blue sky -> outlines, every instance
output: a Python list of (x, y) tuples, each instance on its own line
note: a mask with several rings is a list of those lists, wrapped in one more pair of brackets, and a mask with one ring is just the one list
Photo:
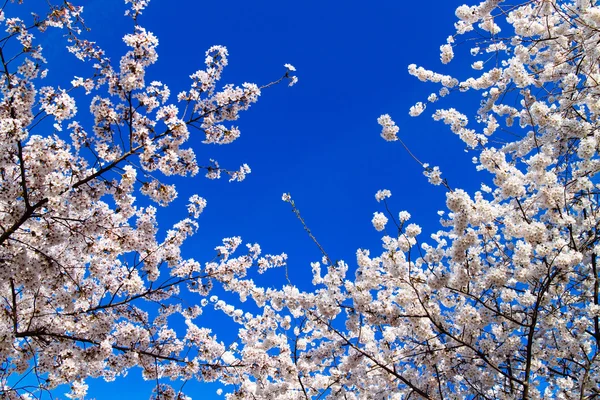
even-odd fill
[[(247, 242), (259, 242), (266, 253), (288, 253), (290, 279), (305, 289), (310, 289), (310, 262), (320, 260), (320, 254), (280, 196), (286, 191), (292, 195), (313, 232), (334, 259), (343, 259), (353, 266), (358, 247), (379, 251), (381, 239), (370, 223), (374, 211), (383, 211), (373, 196), (378, 189), (389, 188), (393, 194), (389, 204), (394, 211), (407, 210), (424, 229), (424, 238), (439, 226), (436, 211), (443, 208), (445, 189), (428, 185), (419, 165), (408, 156), (399, 143), (388, 143), (381, 139), (377, 117), (388, 112), (400, 127), (400, 136), (422, 161), (439, 166), (453, 187), (477, 188), (480, 178), (459, 140), (444, 125), (431, 121), (429, 108), (420, 118), (409, 117), (408, 108), (438, 89), (408, 75), (407, 66), (412, 63), (465, 77), (470, 73), (460, 61), (442, 69), (438, 48), (453, 31), (454, 9), (463, 2), (453, 1), (405, 2), (396, 0), (356, 1), (244, 1), (152, 0), (139, 22), (159, 38), (159, 62), (149, 69), (149, 79), (165, 82), (174, 94), (187, 88), (190, 74), (203, 67), (205, 49), (217, 44), (228, 47), (230, 58), (221, 83), (253, 82), (261, 85), (277, 79), (285, 72), (284, 62), (295, 65), (300, 82), (290, 89), (284, 84), (264, 91), (260, 100), (237, 121), (243, 136), (230, 146), (202, 145), (199, 134), (192, 141), (200, 161), (216, 158), (223, 166), (234, 168), (247, 162), (253, 171), (244, 182), (210, 181), (199, 176), (181, 182), (179, 199), (168, 209), (160, 209), (160, 219), (166, 230), (174, 220), (186, 216), (185, 203), (192, 192), (207, 198), (208, 206), (200, 220), (201, 230), (185, 246), (185, 256), (205, 261), (223, 237), (240, 236)], [(122, 16), (126, 6), (119, 0), (80, 0), (91, 35), (117, 62), (125, 49), (120, 37), (131, 29), (131, 20)], [(61, 36), (54, 32), (43, 42), (49, 62), (49, 80), (67, 86), (73, 75), (84, 75), (81, 63), (60, 49)], [(129, 378), (106, 385), (94, 384), (90, 395), (99, 399), (147, 399), (150, 391), (136, 370)], [(189, 384), (187, 394), (200, 398), (212, 398), (217, 386)], [(453, 95), (436, 105), (471, 110), (478, 103), (461, 104), (465, 97)], [(275, 271), (263, 280), (266, 285), (280, 285), (283, 271)], [(79, 103), (79, 119), (89, 118), (88, 105)]]

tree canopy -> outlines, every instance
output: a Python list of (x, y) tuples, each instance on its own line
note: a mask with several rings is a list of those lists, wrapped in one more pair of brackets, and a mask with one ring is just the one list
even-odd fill
[[(5, 2), (0, 14), (6, 32), (0, 42), (0, 304), (0, 396), (9, 399), (41, 399), (66, 386), (68, 398), (86, 398), (90, 377), (116, 382), (133, 367), (142, 368), (144, 378), (155, 383), (152, 399), (186, 399), (193, 395), (170, 381), (222, 382), (226, 399), (588, 399), (600, 398), (600, 277), (597, 264), (599, 212), (598, 201), (600, 82), (600, 6), (589, 0), (531, 0), (517, 5), (495, 0), (457, 7), (455, 31), (439, 49), (443, 65), (461, 57), (472, 57), (470, 78), (459, 77), (410, 64), (408, 74), (439, 87), (407, 111), (413, 117), (428, 114), (449, 127), (473, 154), (474, 168), (484, 173), (480, 190), (470, 193), (445, 180), (439, 167), (422, 162), (401, 139), (403, 133), (388, 113), (378, 118), (383, 139), (405, 148), (408, 162), (419, 163), (427, 180), (447, 196), (438, 232), (423, 234), (415, 210), (394, 210), (390, 190), (383, 188), (374, 195), (381, 208), (371, 215), (374, 229), (381, 233), (383, 250), (357, 249), (356, 260), (337, 260), (320, 244), (290, 193), (282, 195), (323, 258), (311, 264), (313, 289), (304, 291), (290, 280), (276, 287), (262, 287), (254, 278), (272, 268), (286, 268), (286, 254), (262, 254), (259, 244), (243, 244), (239, 237), (223, 238), (212, 259), (198, 261), (185, 255), (181, 245), (198, 230), (197, 220), (208, 202), (197, 194), (189, 197), (188, 216), (159, 236), (157, 213), (178, 195), (174, 176), (220, 178), (241, 182), (251, 170), (247, 164), (230, 169), (211, 159), (203, 165), (187, 143), (191, 134), (200, 134), (206, 144), (230, 144), (238, 138), (241, 131), (232, 124), (269, 86), (297, 83), (294, 66), (285, 63), (281, 76), (266, 85), (219, 83), (229, 55), (222, 45), (207, 49), (204, 68), (191, 75), (188, 89), (172, 97), (166, 82), (148, 81), (145, 73), (157, 60), (157, 37), (143, 27), (143, 14), (149, 0), (125, 0), (133, 28), (123, 39), (128, 49), (116, 65), (87, 34), (80, 6), (65, 1), (27, 18), (22, 17), (16, 4)], [(46, 61), (36, 37), (59, 28), (72, 55), (94, 67), (90, 76), (74, 77), (67, 87), (45, 85)], [(240, 329), (232, 343), (221, 342), (203, 312), (207, 306), (221, 311)], [(480, 100), (471, 113), (438, 106), (440, 98), (458, 99), (472, 91)], [(76, 118), (85, 101), (94, 115), (88, 126)], [(233, 300), (218, 298), (214, 290), (234, 293)]]

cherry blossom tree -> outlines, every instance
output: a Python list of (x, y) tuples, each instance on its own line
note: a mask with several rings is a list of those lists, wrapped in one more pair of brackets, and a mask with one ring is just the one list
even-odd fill
[[(17, 4), (2, 2), (0, 17), (5, 33), (0, 40), (0, 262), (0, 398), (5, 399), (38, 399), (63, 384), (70, 389), (67, 398), (84, 398), (87, 390), (86, 378), (101, 377), (110, 382), (136, 365), (142, 368), (145, 379), (156, 380), (154, 399), (184, 398), (183, 394), (162, 383), (161, 378), (215, 380), (228, 373), (231, 356), (224, 344), (216, 339), (209, 328), (199, 327), (194, 321), (200, 315), (213, 282), (227, 283), (246, 274), (246, 269), (255, 264), (265, 268), (282, 263), (282, 256), (260, 257), (260, 247), (249, 245), (247, 255), (234, 258), (229, 255), (240, 243), (238, 238), (225, 238), (214, 260), (204, 266), (195, 260), (182, 258), (180, 246), (198, 227), (196, 221), (207, 202), (196, 194), (189, 199), (189, 217), (177, 223), (159, 240), (155, 204), (166, 206), (177, 196), (176, 187), (164, 180), (170, 175), (193, 176), (203, 171), (210, 180), (225, 176), (231, 181), (242, 181), (251, 170), (247, 165), (231, 170), (222, 168), (215, 159), (200, 165), (192, 148), (185, 147), (190, 134), (198, 132), (205, 138), (203, 143), (228, 144), (238, 138), (240, 131), (230, 123), (259, 98), (262, 89), (284, 81), (295, 84), (294, 69), (289, 63), (282, 78), (261, 87), (247, 82), (240, 86), (218, 84), (227, 61), (228, 51), (220, 45), (207, 50), (204, 67), (192, 75), (189, 89), (172, 101), (166, 83), (145, 80), (146, 70), (157, 61), (157, 38), (139, 24), (148, 0), (127, 0), (127, 17), (133, 19), (133, 30), (122, 38), (129, 49), (115, 66), (96, 43), (88, 40), (81, 7), (64, 1), (24, 20)], [(44, 85), (47, 62), (35, 37), (58, 28), (66, 38), (67, 48), (76, 58), (94, 67), (92, 76), (74, 78), (67, 88)], [(78, 105), (75, 98), (87, 100), (94, 118), (89, 127), (76, 120)], [(176, 298), (183, 291), (200, 296), (196, 304), (185, 308)], [(186, 323), (186, 330), (175, 333), (166, 320), (175, 313)], [(145, 203), (136, 202), (136, 193), (149, 197)]]
[[(473, 162), (481, 173), (481, 190), (471, 194), (443, 179), (439, 168), (424, 163), (409, 151), (431, 183), (446, 192), (446, 211), (441, 213), (441, 229), (426, 239), (407, 211), (391, 212), (390, 190), (380, 190), (375, 197), (384, 206), (373, 215), (373, 227), (382, 234), (383, 251), (357, 250), (356, 265), (333, 259), (314, 237), (289, 193), (283, 196), (323, 254), (323, 260), (312, 264), (314, 292), (302, 292), (292, 285), (268, 290), (253, 288), (248, 292), (264, 310), (262, 316), (244, 316), (240, 339), (244, 346), (238, 362), (253, 366), (228, 399), (318, 399), (417, 399), (600, 399), (600, 334), (599, 215), (600, 63), (600, 5), (588, 0), (532, 0), (516, 5), (497, 0), (486, 0), (478, 4), (460, 6), (456, 11), (456, 31), (440, 48), (442, 64), (473, 56), (471, 76), (457, 76), (410, 65), (407, 71), (421, 81), (439, 83), (439, 90), (409, 109), (410, 116), (418, 116), (433, 108), (432, 117), (446, 124), (475, 155)], [(481, 94), (478, 110), (464, 113), (454, 108), (436, 108), (440, 97), (456, 97), (471, 90)], [(388, 114), (379, 118), (383, 139), (403, 144), (399, 128)]]
[[(336, 260), (319, 244), (290, 194), (282, 195), (324, 257), (311, 265), (314, 291), (302, 291), (291, 282), (277, 288), (261, 288), (247, 273), (253, 265), (260, 272), (286, 264), (286, 255), (262, 255), (259, 245), (250, 245), (240, 256), (241, 238), (225, 238), (214, 259), (203, 263), (181, 256), (181, 243), (197, 229), (196, 220), (207, 202), (196, 194), (189, 199), (189, 218), (175, 224), (162, 241), (157, 236), (156, 208), (135, 202), (138, 191), (159, 205), (169, 204), (178, 192), (166, 180), (169, 175), (191, 176), (204, 169), (208, 177), (242, 180), (250, 169), (223, 170), (216, 160), (202, 167), (185, 144), (191, 129), (201, 131), (207, 143), (231, 143), (240, 131), (226, 124), (257, 100), (261, 87), (251, 85), (216, 87), (228, 57), (225, 48), (213, 47), (206, 53), (206, 68), (192, 75), (191, 88), (170, 104), (168, 87), (158, 82), (145, 83), (145, 72), (157, 59), (155, 36), (138, 25), (147, 0), (126, 0), (135, 29), (123, 39), (130, 49), (115, 68), (97, 45), (83, 38), (81, 9), (66, 2), (30, 22), (0, 14), (7, 31), (3, 43), (18, 41), (19, 46), (1, 47), (2, 77), (0, 228), (1, 291), (0, 395), (9, 399), (31, 399), (66, 384), (71, 398), (85, 398), (88, 378), (114, 379), (139, 366), (145, 378), (156, 382), (153, 399), (185, 399), (182, 391), (165, 383), (165, 379), (219, 381), (226, 385), (226, 399), (542, 399), (599, 399), (600, 293), (598, 262), (599, 189), (600, 35), (600, 6), (589, 0), (532, 0), (516, 5), (494, 0), (458, 7), (456, 31), (440, 49), (443, 64), (473, 56), (471, 76), (462, 77), (410, 65), (407, 71), (422, 81), (439, 84), (440, 89), (407, 110), (411, 117), (428, 114), (447, 125), (472, 152), (483, 182), (480, 191), (468, 193), (442, 178), (440, 170), (407, 153), (422, 166), (427, 179), (446, 193), (446, 211), (441, 213), (441, 229), (426, 239), (408, 211), (392, 212), (391, 190), (382, 189), (374, 196), (382, 207), (372, 216), (373, 227), (382, 234), (383, 251), (357, 250), (355, 263)], [(44, 78), (44, 59), (32, 36), (48, 29), (64, 29), (71, 53), (94, 66), (95, 75), (73, 79), (70, 89), (35, 85)], [(201, 314), (206, 305), (218, 309), (239, 326), (238, 340), (225, 346), (202, 321)], [(91, 131), (75, 120), (77, 90), (89, 93), (94, 120)], [(436, 107), (471, 90), (482, 95), (476, 111)], [(388, 114), (378, 118), (384, 140), (403, 144), (398, 126)], [(240, 303), (220, 299), (210, 293), (215, 284), (239, 297)], [(198, 296), (195, 305), (184, 308), (177, 298), (182, 293)], [(283, 79), (295, 84), (294, 67), (287, 64)], [(168, 324), (174, 315), (186, 323), (181, 330)]]

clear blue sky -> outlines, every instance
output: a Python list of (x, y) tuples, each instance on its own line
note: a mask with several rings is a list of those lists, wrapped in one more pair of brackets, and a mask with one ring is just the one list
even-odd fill
[[(469, 76), (463, 62), (442, 70), (438, 48), (453, 31), (454, 9), (463, 2), (436, 0), (425, 2), (391, 0), (357, 1), (242, 1), (152, 0), (139, 22), (159, 38), (159, 62), (149, 70), (149, 79), (165, 82), (174, 94), (188, 87), (189, 75), (202, 67), (205, 49), (216, 44), (225, 45), (231, 55), (221, 83), (256, 82), (259, 86), (282, 76), (285, 62), (295, 65), (300, 82), (292, 88), (282, 85), (264, 91), (262, 97), (238, 122), (243, 135), (234, 144), (220, 147), (200, 144), (200, 134), (193, 141), (200, 162), (213, 158), (231, 169), (248, 162), (253, 171), (243, 183), (211, 181), (198, 177), (182, 182), (179, 199), (168, 209), (161, 210), (161, 221), (168, 223), (185, 215), (186, 199), (194, 192), (206, 198), (209, 205), (200, 219), (201, 229), (185, 246), (185, 256), (204, 261), (223, 237), (239, 235), (247, 242), (259, 242), (265, 252), (289, 254), (290, 279), (305, 289), (310, 289), (310, 261), (320, 260), (320, 254), (281, 197), (283, 192), (291, 193), (311, 229), (332, 257), (354, 265), (356, 248), (368, 248), (378, 252), (381, 243), (370, 222), (374, 211), (383, 211), (373, 196), (378, 189), (387, 188), (393, 192), (390, 204), (394, 211), (407, 210), (424, 228), (425, 236), (437, 228), (437, 210), (444, 206), (444, 189), (428, 185), (421, 169), (398, 144), (381, 140), (377, 117), (388, 112), (400, 127), (400, 136), (422, 161), (439, 166), (453, 187), (474, 188), (478, 185), (470, 155), (446, 127), (431, 120), (429, 109), (419, 118), (408, 117), (409, 106), (423, 100), (438, 87), (424, 84), (406, 73), (410, 62), (443, 71), (459, 71), (461, 77)], [(85, 7), (84, 18), (92, 30), (90, 37), (99, 42), (117, 63), (124, 50), (121, 38), (131, 27), (131, 20), (122, 16), (125, 9), (122, 0), (79, 0)], [(61, 37), (54, 33), (44, 44), (49, 62), (50, 80), (67, 84), (74, 74), (82, 75), (80, 62), (57, 47)], [(147, 399), (150, 391), (136, 370), (129, 378), (106, 385), (94, 385), (90, 395), (99, 399)], [(211, 398), (218, 386), (189, 384), (187, 393), (197, 398)], [(461, 96), (453, 96), (436, 104), (460, 108)], [(274, 271), (263, 283), (280, 285), (283, 271)], [(89, 118), (88, 105), (79, 103), (80, 118)]]

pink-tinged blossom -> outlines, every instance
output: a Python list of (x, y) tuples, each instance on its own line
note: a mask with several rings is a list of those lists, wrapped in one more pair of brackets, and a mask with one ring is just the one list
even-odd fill
[(373, 217), (372, 222), (373, 225), (377, 231), (383, 231), (388, 221), (387, 217), (382, 213), (378, 212), (376, 212)]
[[(598, 231), (599, 118), (598, 57), (600, 10), (588, 0), (539, 1), (508, 5), (500, 0), (487, 0), (457, 8), (455, 32), (441, 48), (444, 63), (451, 60), (461, 43), (477, 43), (471, 55), (489, 55), (493, 63), (474, 61), (474, 76), (459, 79), (412, 64), (407, 69), (417, 79), (437, 85), (445, 102), (470, 90), (481, 96), (477, 112), (468, 116), (451, 107), (434, 110), (432, 116), (465, 142), (484, 181), (474, 193), (447, 184), (438, 168), (422, 164), (427, 179), (446, 193), (438, 230), (426, 236), (416, 220), (403, 210), (396, 219), (384, 203), (371, 220), (382, 239), (379, 250), (358, 249), (352, 264), (335, 258), (316, 239), (288, 193), (283, 195), (323, 255), (319, 262), (310, 263), (313, 288), (299, 289), (285, 270), (285, 284), (262, 287), (253, 280), (254, 274), (287, 267), (287, 254), (263, 254), (258, 244), (245, 245), (237, 235), (226, 239), (203, 261), (184, 258), (183, 244), (199, 229), (196, 221), (207, 202), (196, 194), (189, 199), (186, 217), (167, 230), (159, 229), (158, 208), (137, 204), (135, 195), (144, 194), (159, 205), (176, 207), (177, 189), (169, 175), (192, 176), (204, 168), (208, 177), (242, 180), (251, 169), (245, 164), (238, 170), (225, 169), (215, 159), (198, 165), (193, 149), (185, 147), (194, 128), (210, 143), (229, 144), (241, 134), (229, 124), (259, 98), (260, 90), (255, 84), (219, 85), (228, 54), (223, 46), (214, 46), (205, 53), (205, 68), (192, 74), (190, 87), (176, 97), (179, 104), (170, 103), (168, 86), (160, 82), (145, 82), (147, 68), (157, 61), (158, 38), (137, 24), (148, 0), (126, 0), (136, 27), (124, 37), (128, 49), (116, 69), (96, 44), (81, 39), (81, 8), (64, 2), (39, 21), (39, 33), (52, 26), (67, 34), (69, 50), (84, 62), (93, 62), (94, 73), (72, 80), (73, 91), (96, 92), (91, 100), (92, 126), (76, 121), (76, 96), (61, 88), (39, 84), (45, 59), (34, 35), (23, 20), (0, 14), (9, 42), (14, 43), (12, 76), (0, 82), (1, 181), (0, 206), (1, 297), (0, 395), (9, 399), (31, 399), (61, 386), (67, 398), (85, 398), (90, 376), (111, 381), (139, 366), (145, 379), (155, 382), (154, 399), (188, 399), (171, 380), (218, 381), (225, 386), (227, 399), (365, 398), (552, 399), (597, 397), (599, 376)], [(202, 317), (207, 306), (238, 326), (231, 343), (221, 341)], [(37, 123), (49, 114), (57, 125), (69, 119), (69, 135), (59, 136), (42, 130)], [(397, 141), (398, 128), (387, 114), (378, 119), (385, 140)], [(294, 68), (286, 63), (286, 78), (295, 83)], [(387, 189), (376, 193), (379, 202), (391, 196)], [(385, 229), (390, 218), (395, 229)]]
[[(193, 75), (189, 89), (178, 99), (192, 104), (171, 103), (169, 86), (159, 81), (146, 82), (147, 71), (158, 59), (158, 38), (139, 24), (138, 18), (150, 1), (146, 0), (126, 0), (134, 26), (123, 38), (128, 51), (114, 64), (99, 45), (80, 36), (84, 29), (81, 7), (65, 2), (53, 6), (46, 15), (35, 16), (33, 25), (8, 15), (10, 7), (0, 9), (0, 19), (5, 31), (3, 54), (6, 70), (1, 84), (0, 117), (2, 179), (0, 258), (10, 260), (0, 274), (2, 310), (12, 310), (0, 316), (4, 347), (0, 345), (0, 363), (4, 367), (0, 383), (0, 398), (35, 399), (62, 386), (67, 398), (80, 399), (87, 396), (87, 379), (96, 376), (110, 382), (138, 365), (146, 379), (220, 379), (227, 376), (226, 369), (202, 370), (203, 366), (237, 362), (240, 352), (232, 347), (226, 349), (209, 330), (195, 325), (214, 283), (247, 298), (261, 291), (244, 279), (249, 268), (259, 266), (260, 271), (285, 266), (286, 255), (260, 255), (259, 245), (249, 246), (247, 254), (233, 255), (241, 241), (229, 238), (218, 250), (223, 256), (211, 265), (182, 257), (181, 246), (199, 227), (192, 218), (176, 222), (169, 231), (159, 230), (156, 207), (139, 205), (137, 198), (142, 193), (161, 206), (172, 205), (179, 192), (169, 175), (193, 176), (203, 167), (212, 179), (227, 174), (231, 180), (242, 181), (251, 169), (245, 163), (237, 170), (223, 169), (215, 159), (200, 167), (193, 149), (185, 147), (193, 129), (207, 135), (212, 143), (228, 144), (240, 135), (235, 126), (212, 136), (209, 130), (239, 118), (241, 112), (257, 101), (261, 91), (256, 84), (223, 85), (218, 82), (227, 63), (227, 49), (217, 45), (206, 51), (205, 69)], [(83, 75), (70, 79), (65, 89), (41, 81), (47, 74), (42, 46), (34, 35), (45, 35), (50, 28), (62, 30), (55, 38), (64, 37), (67, 50), (90, 67)], [(196, 219), (206, 206), (206, 201), (197, 195), (190, 197), (187, 212)], [(184, 292), (198, 296), (198, 304), (184, 307), (175, 300)], [(218, 307), (240, 323), (245, 313), (226, 303)], [(167, 384), (159, 383), (154, 392), (161, 399), (177, 393)], [(184, 318), (187, 324), (179, 332), (169, 327), (174, 313)], [(81, 107), (90, 107), (91, 123), (75, 120)], [(35, 373), (39, 387), (20, 385), (21, 378)], [(54, 136), (53, 130), (61, 130), (66, 120), (68, 133)], [(158, 309), (149, 313), (144, 304), (158, 304)], [(289, 319), (281, 318), (281, 323), (291, 327)], [(193, 123), (186, 111), (196, 113)], [(50, 116), (50, 125), (40, 123)], [(87, 99), (78, 93), (94, 94)], [(177, 392), (179, 399), (189, 398)]]
[(207, 204), (206, 200), (201, 197), (198, 196), (198, 195), (194, 195), (189, 198), (189, 202), (187, 207), (189, 212), (194, 218), (198, 218), (199, 216), (203, 211)]
[(296, 68), (293, 65), (289, 64), (284, 64), (285, 69), (286, 67), (286, 72), (285, 77), (289, 79), (289, 83), (288, 86), (292, 86), (296, 84), (298, 80), (297, 76), (290, 74), (292, 72), (296, 72)]
[(386, 141), (394, 141), (398, 140), (397, 135), (399, 128), (395, 124), (395, 123), (388, 114), (384, 114), (377, 119), (378, 123), (382, 126), (382, 130), (381, 135)]
[(440, 48), (441, 55), (440, 57), (443, 64), (447, 64), (448, 63), (453, 59), (454, 55), (453, 48), (452, 50), (452, 45), (448, 43), (449, 44), (442, 45)]
[(413, 117), (419, 116), (425, 110), (426, 106), (425, 104), (421, 102), (417, 102), (415, 105), (411, 106), (409, 111), (409, 115)]
[(384, 190), (379, 190), (375, 195), (376, 200), (379, 202), (391, 197), (391, 191), (390, 191), (386, 189), (382, 189)]

